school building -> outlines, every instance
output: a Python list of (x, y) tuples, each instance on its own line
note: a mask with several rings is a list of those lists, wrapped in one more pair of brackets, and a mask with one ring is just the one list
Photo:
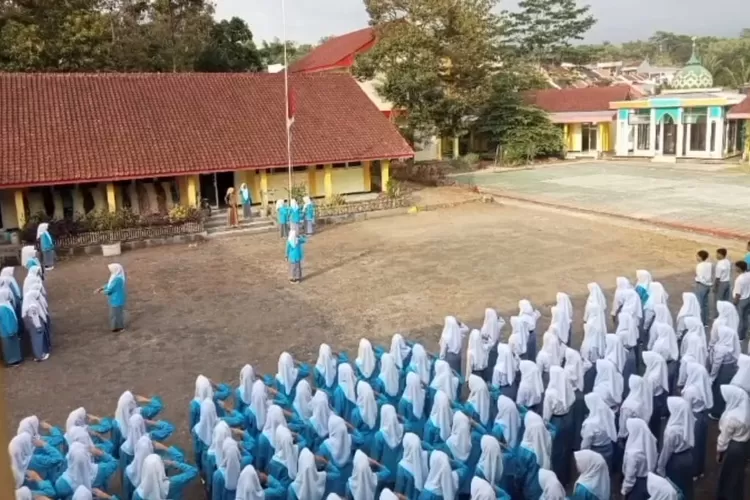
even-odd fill
[[(255, 203), (267, 204), (289, 196), (285, 88), (282, 74), (184, 74), (0, 74), (0, 219), (4, 230), (20, 228), (31, 214), (44, 212), (59, 219), (94, 210), (130, 209), (139, 213), (152, 213), (181, 205), (196, 206), (203, 197), (215, 206), (222, 206), (227, 189), (247, 182)], [(294, 120), (291, 129), (291, 157), (294, 185), (304, 184), (309, 195), (320, 197), (385, 190), (389, 181), (391, 160), (410, 158), (415, 154), (392, 123), (374, 105), (352, 77), (344, 72), (290, 75)]]

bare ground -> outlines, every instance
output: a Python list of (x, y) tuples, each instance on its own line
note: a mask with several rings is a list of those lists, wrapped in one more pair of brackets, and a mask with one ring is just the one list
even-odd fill
[[(81, 405), (96, 415), (112, 415), (120, 392), (129, 389), (143, 395), (160, 394), (167, 405), (162, 417), (174, 422), (179, 430), (171, 440), (188, 449), (187, 409), (198, 373), (236, 385), (240, 367), (248, 362), (261, 372), (274, 372), (279, 353), (286, 349), (303, 361), (314, 362), (321, 341), (353, 353), (361, 336), (386, 345), (394, 332), (403, 332), (434, 350), (444, 315), (454, 314), (472, 325), (481, 325), (484, 307), (496, 307), (505, 318), (516, 312), (519, 298), (528, 298), (545, 314), (540, 326), (546, 327), (556, 291), (567, 291), (574, 302), (578, 338), (587, 282), (598, 281), (610, 298), (616, 275), (634, 276), (635, 268), (647, 268), (667, 287), (674, 312), (679, 308), (682, 291), (691, 288), (695, 249), (706, 245), (684, 237), (657, 233), (597, 220), (520, 207), (473, 204), (450, 209), (369, 221), (331, 228), (314, 237), (306, 247), (305, 282), (295, 286), (288, 282), (282, 242), (275, 234), (217, 240), (195, 247), (179, 246), (128, 252), (119, 258), (129, 276), (128, 330), (118, 335), (108, 331), (106, 301), (91, 292), (107, 280), (106, 261), (100, 257), (76, 259), (61, 263), (47, 278), (54, 325), (53, 354), (46, 363), (27, 362), (20, 367), (4, 370), (10, 429), (14, 430), (20, 418), (33, 413), (61, 427), (69, 411)], [(698, 492), (713, 497), (716, 478), (712, 465)], [(713, 434), (708, 449), (715, 449)]]

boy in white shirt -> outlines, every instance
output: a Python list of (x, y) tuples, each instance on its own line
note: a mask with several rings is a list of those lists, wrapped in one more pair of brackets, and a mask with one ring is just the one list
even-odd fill
[(696, 265), (695, 288), (695, 294), (698, 300), (701, 310), (701, 318), (704, 326), (708, 327), (709, 307), (709, 296), (713, 282), (713, 272), (712, 265), (708, 259), (710, 254), (704, 250), (699, 250), (696, 255), (696, 259), (699, 263)]
[(719, 248), (716, 252), (717, 261), (715, 265), (715, 302), (722, 301), (732, 301), (731, 284), (731, 262), (727, 257), (727, 250), (724, 248)]
[(745, 340), (750, 320), (750, 275), (747, 263), (743, 260), (734, 263), (738, 274), (736, 278), (733, 292), (734, 298), (734, 302), (736, 306), (739, 317), (738, 335), (741, 342)]

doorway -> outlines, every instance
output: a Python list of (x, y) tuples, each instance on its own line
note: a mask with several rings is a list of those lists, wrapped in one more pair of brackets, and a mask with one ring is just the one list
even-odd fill
[(663, 147), (663, 155), (676, 155), (677, 139), (677, 127), (671, 115), (668, 114), (664, 116), (663, 123), (663, 132), (664, 136)]
[(582, 144), (581, 148), (583, 152), (591, 152), (597, 150), (597, 145), (598, 135), (597, 124), (583, 123), (581, 126)]
[(226, 207), (225, 198), (226, 193), (229, 188), (234, 186), (234, 172), (219, 172), (208, 174), (202, 174), (199, 176), (200, 194), (201, 199), (206, 199), (213, 208)]

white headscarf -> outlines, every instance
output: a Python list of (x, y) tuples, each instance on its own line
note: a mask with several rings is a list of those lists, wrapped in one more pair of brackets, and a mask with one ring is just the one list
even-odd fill
[(484, 380), (481, 377), (471, 374), (468, 379), (468, 386), (470, 393), (468, 397), (467, 402), (472, 404), (479, 416), (480, 422), (483, 426), (488, 425), (491, 414), (491, 399), (488, 387)]
[(23, 475), (26, 473), (33, 457), (35, 449), (32, 438), (29, 434), (23, 433), (12, 438), (8, 447), (8, 451), (11, 459), (11, 463), (14, 468)]
[(226, 438), (222, 446), (222, 459), (221, 463), (217, 464), (219, 470), (223, 473), (225, 481), (225, 489), (231, 491), (236, 490), (239, 477), (241, 470), (241, 455), (238, 444), (233, 438)]
[(346, 398), (352, 403), (356, 403), (356, 391), (355, 387), (356, 381), (352, 367), (347, 363), (338, 364), (338, 370), (337, 385), (343, 392)]
[(403, 437), (404, 431), (403, 425), (399, 421), (395, 408), (391, 404), (386, 404), (381, 407), (380, 414), (380, 431), (385, 441), (390, 448), (395, 449), (401, 442)]
[(87, 450), (94, 446), (93, 440), (92, 439), (88, 432), (88, 430), (82, 427), (73, 427), (69, 432), (65, 434), (66, 443), (69, 446), (76, 442), (84, 445)]
[(684, 324), (687, 331), (682, 338), (682, 343), (680, 348), (682, 357), (691, 356), (698, 362), (705, 365), (708, 358), (708, 352), (705, 331), (702, 321), (698, 318), (690, 317), (684, 318)]
[(66, 421), (66, 434), (70, 432), (74, 427), (82, 427), (87, 430), (87, 415), (86, 411), (82, 406), (71, 412), (68, 417)]
[[(642, 456), (645, 460), (646, 469), (650, 472), (654, 470), (657, 464), (657, 443), (656, 439), (651, 432), (646, 422), (638, 418), (629, 418), (626, 423), (628, 435), (624, 452), (623, 469), (623, 473), (626, 469), (626, 462), (629, 457), (632, 461), (636, 456)], [(642, 476), (646, 471), (640, 471), (637, 475)]]
[(690, 402), (693, 411), (701, 411), (713, 408), (713, 395), (710, 377), (704, 365), (694, 362), (689, 362), (685, 364), (686, 380), (682, 391), (682, 395), (686, 400)]
[(600, 286), (596, 282), (592, 282), (587, 285), (589, 293), (585, 307), (584, 316), (583, 318), (584, 322), (588, 319), (591, 310), (598, 308), (603, 312), (606, 311), (607, 305), (605, 296)]
[(453, 400), (456, 398), (458, 387), (460, 383), (458, 377), (454, 376), (453, 372), (448, 363), (443, 360), (435, 360), (435, 375), (430, 385), (430, 387), (437, 390), (441, 390)]
[(606, 462), (600, 454), (593, 451), (585, 449), (573, 452), (579, 476), (576, 483), (581, 485), (595, 496), (597, 500), (610, 500), (610, 480), (608, 467)]
[(584, 363), (593, 365), (596, 361), (605, 357), (606, 353), (606, 330), (601, 330), (591, 320), (583, 325), (584, 333), (584, 337), (580, 348), (580, 352)]
[(623, 346), (620, 337), (615, 334), (606, 334), (606, 346), (607, 348), (606, 359), (610, 360), (616, 367), (618, 371), (622, 374), (627, 358), (628, 353)]
[(269, 407), (266, 415), (265, 424), (262, 433), (266, 438), (274, 449), (275, 450), (276, 446), (275, 442), (276, 430), (279, 426), (288, 427), (287, 423), (284, 416), (283, 411), (279, 406), (274, 404)]
[(278, 426), (275, 435), (276, 448), (272, 460), (281, 464), (287, 468), (289, 479), (295, 479), (297, 472), (299, 449), (294, 443), (293, 437), (290, 430), (283, 426)]
[(716, 306), (718, 316), (714, 321), (711, 328), (710, 345), (716, 342), (718, 338), (718, 331), (720, 326), (727, 326), (737, 331), (739, 327), (739, 316), (733, 303), (728, 301), (717, 301)]
[(360, 371), (364, 376), (366, 378), (370, 378), (374, 372), (377, 366), (377, 361), (374, 354), (372, 346), (368, 339), (360, 339), (358, 350), (358, 355), (355, 362)]
[(7, 283), (11, 288), (16, 296), (21, 296), (21, 290), (16, 279), (14, 275), (14, 267), (3, 267), (0, 271), (0, 281)]
[(322, 500), (326, 487), (326, 480), (327, 476), (326, 472), (318, 472), (316, 466), (314, 456), (308, 448), (304, 448), (299, 452), (298, 473), (292, 485), (298, 499), (313, 500)]
[(684, 292), (682, 295), (683, 303), (677, 315), (676, 328), (678, 334), (680, 334), (687, 328), (684, 322), (686, 317), (691, 317), (700, 320), (701, 318), (701, 312), (699, 303), (696, 295), (691, 292)]
[(382, 354), (380, 361), (380, 371), (377, 378), (382, 382), (385, 395), (392, 397), (398, 396), (400, 388), (400, 374), (399, 369), (396, 365), (393, 356), (388, 352)]
[(419, 436), (413, 433), (405, 433), (403, 440), (403, 455), (398, 465), (403, 468), (412, 475), (414, 479), (415, 489), (420, 493), (424, 487), (424, 482), (428, 474), (428, 453), (422, 449), (422, 445)]
[(39, 223), (37, 227), (36, 238), (37, 240), (40, 239), (43, 234), (48, 232), (49, 223)]
[(634, 289), (628, 278), (620, 276), (616, 278), (616, 288), (613, 301), (612, 308), (612, 316), (618, 315), (618, 307), (622, 309), (625, 305), (626, 299), (625, 293)]
[(390, 354), (393, 358), (396, 365), (400, 370), (404, 368), (404, 362), (411, 352), (411, 348), (404, 340), (403, 336), (397, 332), (391, 339)]
[(92, 461), (88, 450), (81, 443), (73, 443), (69, 448), (67, 456), (67, 467), (62, 477), (66, 480), (73, 490), (82, 485), (90, 489), (97, 475), (98, 469), (98, 465)]
[(669, 391), (668, 380), (668, 374), (666, 362), (662, 356), (652, 351), (644, 351), (642, 355), (645, 368), (644, 379), (650, 382), (654, 395), (658, 395), (659, 393), (658, 388), (660, 387), (665, 391)]
[(129, 417), (126, 438), (121, 446), (121, 451), (133, 456), (136, 443), (142, 435), (147, 435), (147, 431), (144, 419), (138, 412)]
[(647, 477), (647, 490), (650, 500), (678, 500), (680, 496), (670, 481), (650, 471)]
[(525, 430), (520, 445), (525, 448), (535, 453), (537, 462), (540, 467), (544, 469), (551, 469), (551, 455), (552, 443), (551, 436), (544, 423), (543, 419), (535, 412), (528, 410), (524, 418)]
[(683, 398), (678, 396), (669, 396), (667, 399), (667, 405), (669, 413), (669, 417), (664, 432), (665, 436), (668, 431), (681, 436), (683, 443), (692, 448), (695, 443), (694, 431), (695, 419), (690, 403)]
[(71, 500), (93, 500), (93, 496), (92, 491), (85, 487), (86, 486), (81, 485), (75, 490)]
[(638, 342), (639, 332), (637, 324), (634, 317), (630, 314), (621, 312), (618, 316), (618, 322), (616, 331), (616, 335), (621, 339), (623, 346), (630, 347), (636, 346)]
[(334, 463), (337, 467), (341, 467), (347, 465), (351, 459), (352, 440), (349, 434), (344, 420), (340, 417), (336, 415), (331, 415), (328, 422), (328, 437), (324, 442), (330, 453)]
[(169, 490), (170, 482), (166, 475), (162, 459), (157, 454), (150, 454), (144, 461), (141, 476), (141, 482), (136, 491), (142, 500), (166, 500)]
[(593, 389), (604, 399), (605, 403), (611, 407), (617, 406), (622, 402), (623, 384), (624, 384), (622, 374), (618, 371), (616, 366), (610, 361), (606, 359), (601, 359), (596, 361), (596, 369), (597, 371)]
[(500, 395), (497, 400), (497, 412), (495, 420), (495, 424), (501, 424), (503, 428), (503, 436), (507, 444), (510, 448), (514, 448), (518, 443), (520, 426), (521, 426), (520, 414), (517, 405), (508, 397), (504, 395)]
[(295, 229), (290, 229), (289, 234), (287, 239), (287, 243), (293, 248), (297, 246), (299, 242), (297, 232)]
[(566, 495), (565, 490), (554, 472), (550, 470), (540, 469), (538, 472), (538, 480), (542, 490), (542, 495), (540, 496), (540, 500), (566, 500)]
[(288, 352), (283, 352), (280, 356), (278, 362), (278, 368), (276, 378), (276, 380), (282, 384), (285, 395), (289, 396), (294, 389), (297, 381), (299, 371), (295, 366), (293, 358)]
[(629, 393), (621, 407), (621, 411), (628, 409), (644, 421), (649, 421), (653, 412), (653, 391), (652, 384), (640, 376), (633, 374), (629, 378)]
[(543, 409), (544, 413), (544, 418), (547, 422), (555, 415), (564, 415), (568, 413), (572, 407), (575, 401), (575, 393), (573, 387), (565, 373), (564, 369), (558, 366), (553, 366), (550, 370), (550, 379), (545, 394)]
[(357, 384), (357, 406), (360, 415), (363, 421), (370, 429), (374, 428), (377, 422), (378, 410), (378, 406), (371, 386), (366, 382), (360, 380)]
[(252, 385), (251, 399), (248, 407), (255, 417), (256, 427), (257, 430), (262, 430), (265, 424), (268, 405), (267, 394), (267, 388), (262, 380), (256, 380)]
[(721, 359), (726, 360), (730, 358), (738, 360), (741, 353), (740, 343), (738, 337), (737, 330), (726, 326), (720, 326), (718, 330), (718, 338), (713, 347), (713, 353), (714, 359), (721, 360)]
[(277, 199), (275, 203), (275, 207), (277, 212), (279, 211), (282, 206), (283, 208), (284, 202), (284, 200), (282, 199)]
[(668, 303), (668, 295), (662, 284), (659, 282), (653, 281), (648, 289), (649, 297), (646, 305), (649, 306), (654, 307), (661, 304), (666, 306)]
[(446, 440), (446, 444), (452, 453), (454, 459), (463, 462), (467, 460), (471, 452), (472, 443), (471, 434), (471, 425), (468, 417), (463, 412), (454, 412), (450, 435)]
[(674, 327), (672, 316), (666, 304), (655, 304), (654, 307), (654, 318), (653, 323), (667, 323), (670, 327)]
[(251, 400), (252, 391), (255, 380), (255, 373), (253, 367), (247, 363), (241, 370), (239, 381), (239, 391), (241, 399), (245, 404), (249, 404)]
[(336, 379), (337, 371), (337, 361), (333, 354), (329, 344), (324, 343), (320, 345), (318, 358), (315, 366), (317, 371), (319, 372), (324, 379), (327, 387), (332, 387)]
[(534, 362), (526, 360), (521, 360), (519, 367), (521, 377), (517, 393), (516, 401), (518, 405), (529, 407), (535, 406), (541, 402), (544, 390), (541, 374), (537, 366)]
[(447, 352), (458, 354), (461, 352), (462, 344), (462, 338), (461, 329), (456, 318), (452, 316), (446, 316), (444, 322), (444, 327), (439, 340), (441, 356)]
[(445, 440), (450, 436), (453, 416), (450, 399), (443, 391), (439, 390), (435, 392), (433, 404), (429, 420), (433, 425), (439, 429), (440, 436), (441, 440)]
[(583, 391), (584, 387), (584, 368), (582, 359), (579, 352), (569, 347), (565, 349), (565, 357), (564, 355), (565, 363), (564, 370), (567, 377), (575, 390)]
[(32, 440), (36, 439), (40, 439), (39, 428), (39, 420), (37, 416), (33, 415), (20, 420), (17, 430), (17, 436), (24, 433), (29, 434), (32, 438)]
[(224, 420), (218, 421), (213, 430), (211, 444), (208, 449), (208, 455), (213, 455), (215, 458), (215, 462), (217, 465), (221, 463), (223, 459), (223, 445), (225, 440), (232, 437), (232, 431), (228, 424)]
[(626, 313), (639, 320), (643, 318), (644, 310), (640, 296), (635, 289), (629, 288), (630, 289), (618, 290), (617, 294), (622, 299), (622, 305), (620, 312)]
[(110, 276), (108, 281), (108, 285), (110, 285), (118, 278), (125, 279), (125, 275), (123, 266), (117, 263), (108, 264), (108, 269), (110, 273)]
[(114, 418), (124, 439), (127, 438), (129, 426), (128, 423), (131, 416), (135, 413), (140, 413), (140, 410), (133, 395), (130, 391), (124, 391), (118, 400), (117, 406), (115, 412)]
[(195, 387), (195, 391), (194, 400), (200, 403), (206, 400), (211, 400), (213, 397), (213, 389), (210, 381), (206, 376), (200, 375), (196, 378)]
[(237, 485), (235, 500), (265, 500), (265, 491), (262, 486), (256, 470), (252, 465), (245, 466), (240, 474)]
[(496, 363), (493, 369), (492, 384), (497, 387), (511, 385), (513, 384), (515, 378), (515, 374), (518, 369), (518, 364), (519, 360), (515, 357), (509, 345), (508, 344), (498, 343), (497, 346), (497, 352), (498, 354)]
[(535, 331), (537, 321), (541, 315), (538, 311), (534, 309), (530, 301), (525, 299), (519, 300), (519, 318), (526, 324), (528, 332)]
[(474, 371), (484, 370), (488, 366), (489, 353), (479, 330), (474, 329), (470, 333), (467, 352), (466, 378)]
[(731, 385), (721, 385), (720, 390), (726, 404), (725, 409), (720, 418), (719, 423), (720, 432), (724, 430), (730, 421), (733, 421), (744, 426), (750, 426), (750, 397), (745, 391), (738, 387)]
[(132, 485), (136, 488), (140, 485), (143, 463), (148, 456), (154, 453), (152, 441), (148, 435), (143, 435), (137, 442), (135, 448), (134, 457), (131, 463), (126, 467), (125, 472)]
[(310, 422), (319, 437), (328, 437), (328, 421), (333, 413), (330, 407), (327, 394), (321, 390), (315, 391), (315, 393), (310, 403), (311, 412)]
[(198, 422), (193, 429), (196, 434), (206, 446), (210, 446), (212, 440), (213, 430), (218, 420), (215, 404), (210, 398), (202, 402), (200, 408), (200, 417)]
[(414, 417), (418, 419), (421, 419), (424, 409), (425, 395), (425, 391), (417, 374), (413, 372), (409, 372), (406, 377), (406, 383), (404, 392), (402, 398), (412, 404), (412, 409)]
[(474, 476), (471, 481), (471, 500), (496, 500), (497, 497), (496, 492), (492, 485), (484, 479), (477, 476)]
[(549, 371), (549, 368), (553, 366), (560, 366), (564, 357), (564, 351), (565, 347), (560, 341), (558, 329), (555, 325), (551, 325), (549, 330), (543, 334), (543, 344), (536, 361), (540, 369), (544, 371)]
[(299, 208), (299, 206), (297, 201), (295, 198), (291, 198), (290, 203), (290, 208), (295, 209)]
[(500, 334), (501, 330), (505, 324), (505, 321), (500, 317), (495, 309), (489, 308), (485, 309), (484, 321), (480, 331), (483, 338), (487, 339), (487, 343), (491, 349), (494, 347), (500, 339)]
[(459, 479), (458, 474), (451, 469), (449, 456), (441, 451), (433, 451), (429, 458), (429, 473), (424, 485), (424, 489), (437, 496), (441, 497), (445, 500), (455, 500), (458, 496)]
[(426, 385), (430, 383), (430, 376), (431, 368), (430, 361), (424, 348), (421, 344), (415, 344), (412, 349), (412, 356), (408, 367), (415, 372), (419, 377), (422, 383)]
[(28, 487), (24, 486), (21, 487), (15, 490), (15, 500), (33, 500), (33, 496), (31, 491)]
[(508, 340), (508, 344), (512, 346), (512, 338), (517, 338), (515, 344), (518, 350), (517, 354), (520, 356), (526, 353), (527, 345), (529, 334), (528, 322), (523, 320), (521, 316), (512, 316), (510, 321), (512, 332)]
[(312, 390), (306, 379), (302, 379), (297, 386), (293, 403), (294, 410), (304, 419), (308, 419), (311, 415), (310, 402), (312, 398)]
[(655, 333), (656, 337), (650, 350), (658, 353), (668, 361), (677, 361), (679, 357), (679, 347), (674, 329), (666, 323), (659, 322), (652, 325), (651, 332)]
[(558, 292), (556, 295), (556, 305), (552, 309), (552, 320), (557, 324), (561, 342), (567, 344), (568, 342), (573, 319), (573, 310), (572, 303), (568, 295), (562, 292)]
[(348, 480), (348, 485), (353, 500), (374, 500), (378, 483), (378, 479), (376, 474), (371, 471), (369, 458), (361, 450), (357, 450), (354, 456), (352, 474)]
[(502, 477), (503, 471), (503, 459), (500, 445), (495, 437), (489, 434), (483, 435), (480, 442), (481, 450), (481, 454), (476, 468), (480, 468), (484, 476), (490, 484), (497, 484)]
[(589, 413), (582, 425), (582, 429), (590, 435), (594, 435), (598, 432), (606, 433), (610, 440), (614, 442), (617, 441), (617, 432), (614, 413), (604, 400), (596, 392), (592, 392), (584, 396), (584, 401)]
[(737, 364), (738, 364), (738, 369), (731, 381), (730, 384), (741, 388), (750, 394), (750, 356), (745, 354), (740, 354)]
[(636, 270), (636, 275), (637, 281), (636, 286), (640, 286), (648, 291), (650, 284), (651, 286), (652, 278), (651, 273), (646, 270)]

